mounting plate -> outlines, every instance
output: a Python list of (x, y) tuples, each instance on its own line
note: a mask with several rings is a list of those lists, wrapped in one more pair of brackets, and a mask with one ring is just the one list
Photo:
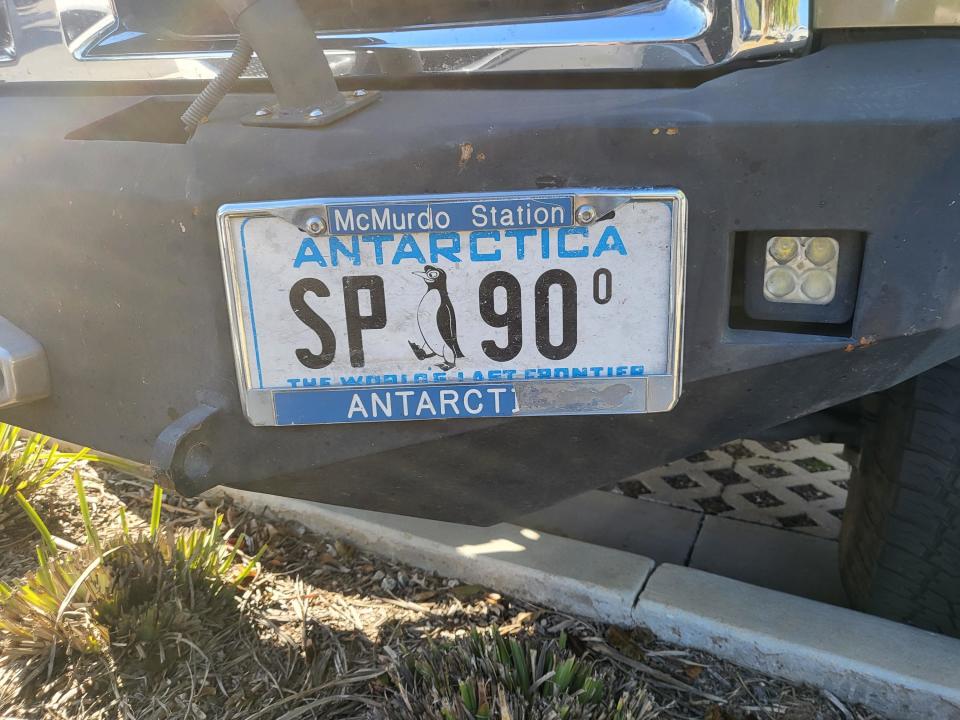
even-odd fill
[(243, 118), (242, 124), (250, 126), (298, 128), (323, 127), (331, 124), (371, 104), (380, 97), (379, 91), (363, 91), (363, 95), (356, 92), (346, 92), (340, 93), (345, 103), (331, 109), (317, 106), (309, 108), (290, 108), (277, 105), (262, 108), (256, 112)]

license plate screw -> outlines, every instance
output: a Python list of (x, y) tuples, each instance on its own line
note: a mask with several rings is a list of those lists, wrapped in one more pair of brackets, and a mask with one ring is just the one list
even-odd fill
[(326, 223), (323, 218), (316, 216), (311, 216), (306, 223), (306, 229), (311, 235), (316, 236), (322, 234), (326, 229)]
[(582, 205), (576, 209), (576, 220), (579, 224), (584, 225), (590, 224), (596, 220), (598, 215), (597, 210), (593, 205)]

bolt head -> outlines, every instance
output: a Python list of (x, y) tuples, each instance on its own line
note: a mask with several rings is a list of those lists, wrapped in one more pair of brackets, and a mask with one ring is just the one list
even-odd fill
[(364, 97), (368, 94), (366, 90), (364, 89), (358, 89), (354, 91), (353, 95), (356, 97), (361, 98), (359, 97)]
[(271, 113), (270, 109), (266, 107), (262, 107), (255, 112), (255, 116), (260, 117), (264, 117), (270, 115)]
[(309, 218), (306, 223), (306, 228), (309, 233), (314, 236), (322, 234), (326, 229), (326, 223), (323, 218), (314, 216)]
[(323, 117), (324, 113), (321, 108), (313, 108), (308, 112), (308, 117), (313, 118), (318, 118)]
[(198, 442), (189, 447), (184, 457), (182, 472), (188, 480), (194, 483), (199, 483), (208, 477), (213, 467), (213, 454), (211, 449), (206, 443)]
[(597, 209), (591, 205), (582, 205), (576, 209), (576, 220), (579, 224), (584, 225), (590, 224), (596, 220), (598, 215)]

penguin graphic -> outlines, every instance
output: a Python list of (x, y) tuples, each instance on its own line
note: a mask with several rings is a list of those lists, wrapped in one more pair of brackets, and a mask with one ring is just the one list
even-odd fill
[(426, 265), (423, 272), (412, 273), (425, 281), (427, 289), (419, 303), (417, 319), (423, 345), (418, 345), (412, 341), (407, 341), (418, 360), (439, 356), (444, 360), (438, 365), (441, 370), (447, 371), (456, 366), (456, 359), (465, 357), (458, 344), (455, 311), (448, 294), (446, 282), (447, 277), (445, 271), (435, 266)]

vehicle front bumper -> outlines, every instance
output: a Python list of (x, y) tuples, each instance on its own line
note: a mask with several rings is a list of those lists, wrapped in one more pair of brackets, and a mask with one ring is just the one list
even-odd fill
[[(232, 94), (188, 144), (66, 139), (68, 135), (145, 97), (71, 94), (64, 89), (0, 90), (0, 209), (0, 314), (41, 342), (47, 354), (53, 385), (49, 398), (1, 411), (2, 420), (156, 466), (158, 474), (189, 493), (222, 484), (371, 509), (481, 524), (496, 522), (726, 440), (749, 434), (895, 384), (960, 353), (960, 100), (956, 80), (960, 40), (932, 39), (837, 45), (779, 66), (734, 72), (690, 89), (468, 89), (388, 91), (379, 103), (342, 123), (317, 131), (241, 127), (238, 119), (269, 100), (268, 96)], [(216, 231), (216, 210), (225, 203), (323, 196), (522, 190), (549, 184), (589, 187), (678, 187), (688, 196), (689, 216), (683, 396), (675, 410), (665, 414), (418, 422), (298, 428), (254, 428), (241, 413)], [(732, 329), (728, 318), (736, 232), (793, 228), (858, 230), (865, 238), (859, 294), (850, 337)], [(183, 437), (203, 453), (184, 453)]]

